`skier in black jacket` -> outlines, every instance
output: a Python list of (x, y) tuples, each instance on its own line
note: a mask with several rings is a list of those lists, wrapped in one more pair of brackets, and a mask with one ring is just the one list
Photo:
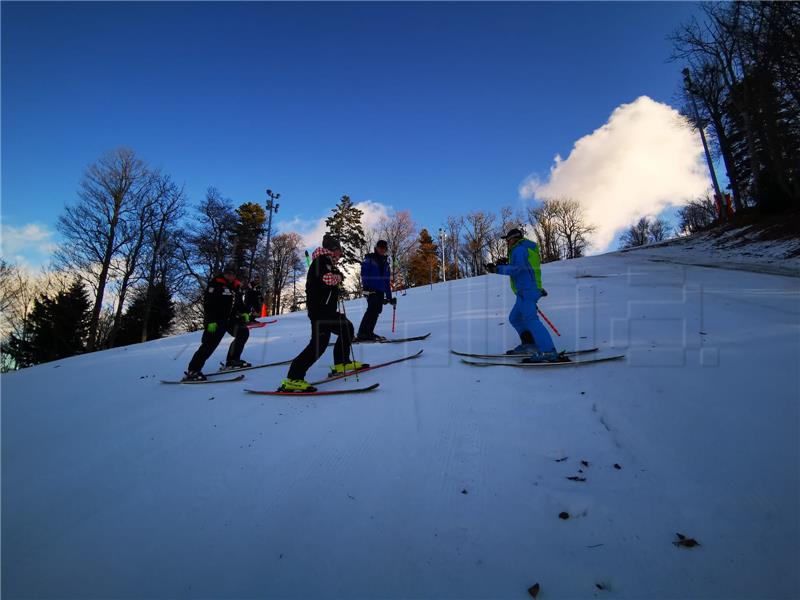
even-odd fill
[(201, 345), (191, 359), (183, 381), (203, 381), (207, 379), (202, 372), (204, 364), (218, 346), (227, 331), (234, 337), (227, 355), (225, 368), (239, 368), (251, 366), (248, 362), (241, 360), (240, 356), (249, 337), (249, 331), (246, 324), (250, 319), (250, 315), (246, 310), (243, 302), (241, 285), (236, 276), (236, 269), (234, 265), (227, 265), (222, 275), (212, 278), (204, 294), (204, 332), (201, 339)]
[(311, 322), (311, 338), (307, 346), (293, 361), (279, 391), (300, 392), (317, 391), (304, 379), (308, 369), (318, 360), (327, 347), (332, 334), (338, 336), (333, 352), (334, 356), (334, 364), (332, 374), (364, 368), (370, 365), (350, 360), (350, 350), (354, 332), (353, 325), (342, 313), (338, 313), (339, 287), (344, 277), (336, 267), (336, 262), (341, 256), (341, 245), (336, 238), (326, 234), (323, 239), (322, 246), (314, 251), (308, 271), (306, 285), (306, 299), (309, 318)]
[(248, 283), (244, 287), (243, 296), (243, 300), (245, 311), (250, 314), (251, 320), (255, 320), (261, 313), (263, 298), (259, 275), (253, 275)]

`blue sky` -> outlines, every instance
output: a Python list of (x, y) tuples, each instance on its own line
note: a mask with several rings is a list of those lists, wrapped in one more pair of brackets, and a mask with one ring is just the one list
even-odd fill
[[(72, 202), (84, 169), (106, 150), (125, 145), (184, 184), (191, 201), (198, 201), (211, 184), (236, 202), (263, 201), (266, 187), (282, 193), (282, 218), (319, 219), (343, 195), (411, 210), (419, 224), (436, 228), (448, 214), (519, 203), (518, 187), (531, 173), (546, 175), (556, 154), (567, 156), (576, 140), (604, 124), (614, 109), (643, 95), (674, 106), (681, 65), (667, 62), (671, 50), (666, 35), (697, 11), (692, 3), (78, 3), (2, 2), (2, 217), (7, 237), (29, 224), (51, 231), (65, 202)], [(36, 260), (37, 245), (19, 240), (18, 253)]]

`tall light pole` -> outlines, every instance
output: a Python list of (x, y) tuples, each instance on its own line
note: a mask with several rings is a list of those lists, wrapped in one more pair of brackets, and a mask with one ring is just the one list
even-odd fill
[(684, 86), (691, 100), (696, 123), (699, 131), (713, 185), (719, 217), (721, 222), (726, 222), (727, 216), (723, 204), (724, 200), (718, 182), (702, 124), (700, 118), (695, 96), (695, 88), (690, 75), (690, 71), (687, 67), (682, 70), (684, 78)]
[(446, 234), (443, 228), (439, 228), (439, 237), (441, 252), (442, 274), (442, 281), (446, 283), (446, 275), (445, 252), (445, 248)]
[(270, 255), (270, 251), (272, 228), (272, 224), (273, 212), (278, 213), (279, 205), (276, 201), (280, 198), (280, 193), (273, 193), (272, 189), (267, 189), (266, 192), (268, 198), (265, 204), (268, 216), (267, 238), (264, 263), (264, 275), (263, 280), (264, 284), (268, 284), (269, 281), (267, 268)]

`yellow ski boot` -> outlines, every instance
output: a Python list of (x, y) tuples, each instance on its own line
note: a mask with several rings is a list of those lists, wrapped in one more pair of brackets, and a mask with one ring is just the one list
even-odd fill
[(308, 382), (302, 379), (284, 379), (281, 386), (277, 390), (281, 392), (314, 392), (318, 390), (315, 387), (311, 386)]
[(362, 370), (369, 367), (369, 364), (356, 361), (351, 361), (353, 362), (335, 364), (331, 368), (330, 374), (331, 376), (340, 374), (348, 372), (352, 372)]

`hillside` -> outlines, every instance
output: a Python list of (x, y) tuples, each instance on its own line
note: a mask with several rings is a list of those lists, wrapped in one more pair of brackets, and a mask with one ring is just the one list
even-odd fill
[[(360, 383), (381, 382), (370, 395), (304, 399), (246, 395), (243, 388), (274, 389), (286, 367), (250, 371), (242, 383), (201, 386), (164, 386), (158, 380), (179, 377), (200, 337), (195, 333), (46, 364), (2, 377), (2, 598), (117, 598), (236, 597), (527, 598), (526, 589), (538, 581), (542, 598), (689, 598), (800, 597), (800, 494), (798, 444), (800, 437), (800, 278), (652, 261), (655, 249), (545, 264), (543, 278), (550, 295), (539, 304), (561, 332), (559, 348), (601, 347), (600, 353), (626, 352), (626, 361), (570, 368), (520, 369), (464, 366), (448, 350), (498, 351), (517, 343), (505, 316), (514, 300), (505, 277), (489, 276), (414, 289), (399, 299), (397, 336), (433, 332), (425, 343), (355, 347), (358, 360), (377, 362), (425, 348), (422, 358), (361, 375)], [(253, 333), (243, 357), (253, 362), (289, 359), (307, 342), (308, 320), (295, 313)], [(347, 304), (348, 315), (357, 323), (366, 303), (360, 299)], [(678, 532), (698, 540), (699, 548), (673, 546)], [(331, 361), (328, 353), (308, 375), (322, 377)], [(387, 334), (392, 314), (385, 311), (377, 331)], [(228, 337), (208, 366), (225, 353)]]

